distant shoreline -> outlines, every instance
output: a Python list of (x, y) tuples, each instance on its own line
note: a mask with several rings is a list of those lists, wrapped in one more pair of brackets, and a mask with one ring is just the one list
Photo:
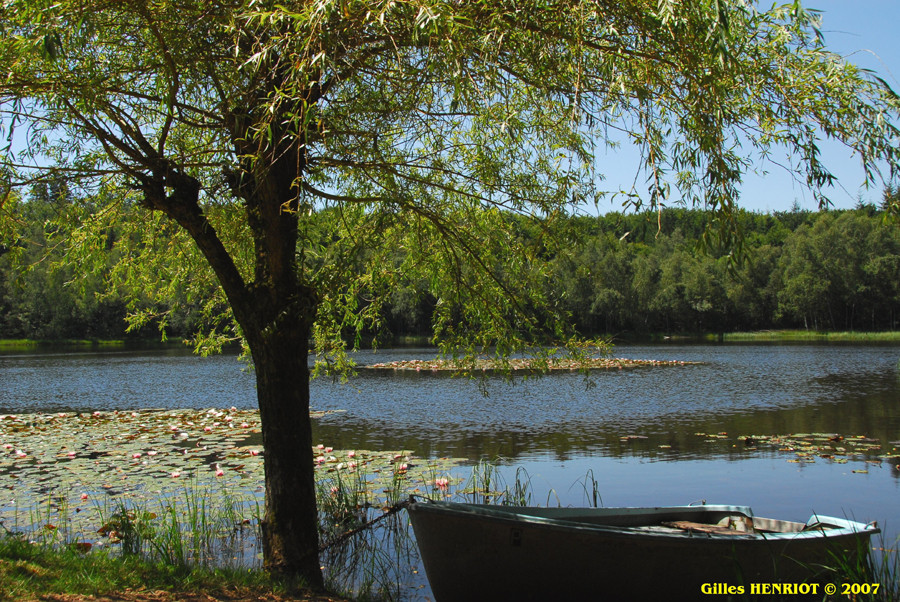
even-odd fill
[[(900, 331), (837, 331), (833, 332), (809, 330), (764, 330), (762, 331), (715, 333), (650, 333), (644, 334), (628, 333), (606, 334), (599, 337), (617, 344), (675, 342), (707, 342), (804, 341), (859, 342), (900, 342)], [(0, 339), (0, 351), (8, 350), (48, 348), (95, 349), (178, 349), (189, 347), (181, 340), (161, 341), (157, 339)], [(398, 336), (392, 344), (378, 345), (379, 349), (419, 347), (433, 347), (432, 338), (424, 336)]]

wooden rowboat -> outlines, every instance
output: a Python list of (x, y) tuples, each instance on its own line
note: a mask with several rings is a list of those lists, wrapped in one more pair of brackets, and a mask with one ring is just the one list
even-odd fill
[(435, 599), (441, 602), (461, 600), (698, 600), (717, 593), (716, 599), (771, 598), (773, 583), (792, 600), (811, 598), (823, 599), (823, 584), (832, 582), (827, 567), (836, 565), (836, 557), (854, 561), (869, 550), (869, 538), (878, 531), (877, 527), (839, 518), (814, 516), (804, 523), (754, 517), (749, 507), (716, 505), (640, 508), (541, 508), (483, 505), (417, 500), (408, 507), (421, 556)]

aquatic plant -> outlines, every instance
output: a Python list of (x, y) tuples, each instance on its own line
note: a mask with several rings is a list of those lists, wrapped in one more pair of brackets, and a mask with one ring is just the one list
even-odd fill
[(830, 561), (824, 569), (831, 575), (830, 581), (840, 585), (837, 594), (844, 598), (848, 598), (856, 602), (900, 602), (900, 555), (898, 555), (898, 547), (900, 540), (894, 542), (892, 546), (885, 544), (883, 533), (874, 547), (867, 549), (861, 546), (853, 553), (830, 553)]

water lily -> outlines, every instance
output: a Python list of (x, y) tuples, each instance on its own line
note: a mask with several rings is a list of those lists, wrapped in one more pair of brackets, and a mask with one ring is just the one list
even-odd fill
[(356, 452), (352, 450), (350, 451), (348, 451), (348, 457), (352, 458), (356, 456)]
[(445, 477), (435, 479), (435, 486), (442, 490), (446, 490), (449, 485), (449, 479)]
[(326, 453), (330, 453), (333, 451), (333, 447), (325, 447), (324, 450)]
[(249, 450), (249, 454), (252, 456), (258, 456), (260, 452), (257, 450)]
[(170, 478), (177, 478), (181, 476), (181, 475), (180, 471), (173, 471), (170, 476), (172, 477)]
[(88, 499), (88, 494), (86, 493), (82, 493), (81, 496), (81, 500), (83, 500), (83, 501)]

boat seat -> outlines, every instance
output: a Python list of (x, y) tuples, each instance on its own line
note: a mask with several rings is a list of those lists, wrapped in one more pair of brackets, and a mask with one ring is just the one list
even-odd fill
[(685, 531), (723, 535), (742, 535), (752, 533), (752, 523), (747, 518), (746, 521), (736, 521), (723, 524), (724, 520), (717, 524), (700, 523), (689, 521), (665, 521), (661, 523), (663, 526), (676, 528)]

